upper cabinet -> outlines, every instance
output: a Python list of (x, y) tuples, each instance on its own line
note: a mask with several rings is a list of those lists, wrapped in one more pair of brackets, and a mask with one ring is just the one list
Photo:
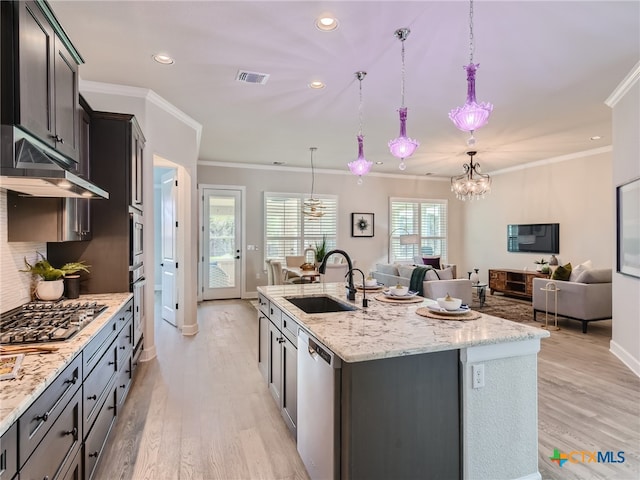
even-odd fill
[(80, 140), (78, 128), (80, 111), (78, 101), (78, 65), (84, 62), (58, 22), (48, 4), (44, 1), (4, 2), (0, 3), (2, 10), (2, 88), (2, 123), (19, 126), (72, 160), (77, 161), (80, 147)]

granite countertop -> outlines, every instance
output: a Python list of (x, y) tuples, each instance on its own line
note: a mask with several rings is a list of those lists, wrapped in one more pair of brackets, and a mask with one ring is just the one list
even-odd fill
[(25, 354), (17, 379), (4, 380), (0, 381), (0, 435), (4, 433), (55, 379), (62, 372), (93, 337), (119, 310), (132, 296), (131, 292), (123, 293), (82, 295), (76, 299), (69, 302), (95, 302), (108, 306), (103, 312), (70, 339), (66, 341), (46, 343), (46, 345), (60, 347), (56, 352), (41, 354)]
[(356, 362), (479, 346), (549, 337), (549, 332), (542, 329), (483, 314), (480, 319), (463, 321), (457, 319), (443, 320), (429, 318), (416, 314), (417, 309), (437, 302), (425, 298), (421, 303), (395, 304), (381, 302), (373, 298), (381, 292), (367, 292), (366, 297), (370, 299), (368, 308), (362, 308), (362, 292), (357, 293), (355, 302), (350, 302), (359, 310), (321, 314), (307, 314), (285, 299), (289, 296), (329, 295), (346, 303), (346, 289), (342, 283), (316, 284), (299, 284), (257, 287), (259, 291), (346, 362)]

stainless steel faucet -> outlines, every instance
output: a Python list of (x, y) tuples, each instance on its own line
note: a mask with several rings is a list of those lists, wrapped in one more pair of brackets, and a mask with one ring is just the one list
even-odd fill
[(319, 274), (325, 274), (327, 261), (330, 256), (334, 254), (341, 254), (346, 259), (348, 266), (348, 273), (344, 276), (348, 277), (347, 298), (348, 300), (355, 301), (356, 290), (354, 286), (353, 279), (353, 265), (351, 260), (349, 256), (345, 251), (339, 249), (335, 249), (328, 252), (324, 257), (321, 264), (318, 269)]

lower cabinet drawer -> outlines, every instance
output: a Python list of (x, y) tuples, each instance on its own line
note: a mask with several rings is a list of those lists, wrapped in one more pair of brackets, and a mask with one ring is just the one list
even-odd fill
[(82, 439), (82, 422), (81, 413), (82, 407), (81, 390), (78, 390), (74, 396), (53, 424), (49, 432), (20, 470), (20, 480), (41, 480), (45, 478), (54, 479), (66, 471), (76, 452), (80, 447)]
[(64, 371), (56, 378), (19, 419), (19, 442), (20, 464), (24, 463), (31, 455), (40, 442), (44, 439), (52, 424), (69, 401), (80, 388), (82, 380), (82, 356), (78, 355)]
[(99, 411), (99, 407), (103, 401), (105, 396), (107, 387), (116, 374), (117, 364), (116, 360), (117, 356), (117, 344), (113, 343), (102, 357), (90, 375), (85, 380), (83, 385), (84, 429), (85, 435), (87, 435)]
[(117, 388), (114, 381), (109, 387), (109, 391), (104, 403), (101, 407), (94, 424), (85, 440), (84, 453), (84, 476), (85, 480), (92, 478), (95, 469), (109, 433), (116, 419), (117, 407)]

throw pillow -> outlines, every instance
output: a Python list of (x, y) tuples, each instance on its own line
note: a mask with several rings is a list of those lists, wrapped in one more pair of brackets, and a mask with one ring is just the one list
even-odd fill
[(584, 272), (592, 269), (592, 264), (591, 259), (587, 261), (582, 263), (573, 268), (572, 269), (569, 281), (576, 282), (579, 276)]
[(453, 279), (453, 269), (450, 267), (440, 270), (438, 270), (437, 273), (440, 280), (449, 280)]
[(398, 270), (398, 275), (401, 277), (407, 278), (411, 279), (412, 273), (415, 268), (414, 266), (400, 265), (399, 264), (397, 268)]
[(570, 277), (572, 269), (571, 263), (568, 263), (562, 266), (558, 266), (555, 270), (551, 278), (554, 280), (568, 281)]
[(376, 271), (382, 274), (385, 274), (395, 276), (399, 276), (399, 274), (397, 266), (393, 264), (377, 264), (376, 267)]
[(597, 283), (612, 283), (612, 269), (591, 269), (582, 272), (576, 281), (576, 283), (594, 284)]
[(424, 265), (432, 266), (432, 267), (436, 269), (440, 269), (441, 268), (440, 261), (440, 256), (426, 256), (422, 258), (423, 260)]
[(436, 270), (434, 269), (430, 269), (426, 272), (425, 279), (426, 280), (433, 281), (437, 280), (441, 280), (440, 279)]

